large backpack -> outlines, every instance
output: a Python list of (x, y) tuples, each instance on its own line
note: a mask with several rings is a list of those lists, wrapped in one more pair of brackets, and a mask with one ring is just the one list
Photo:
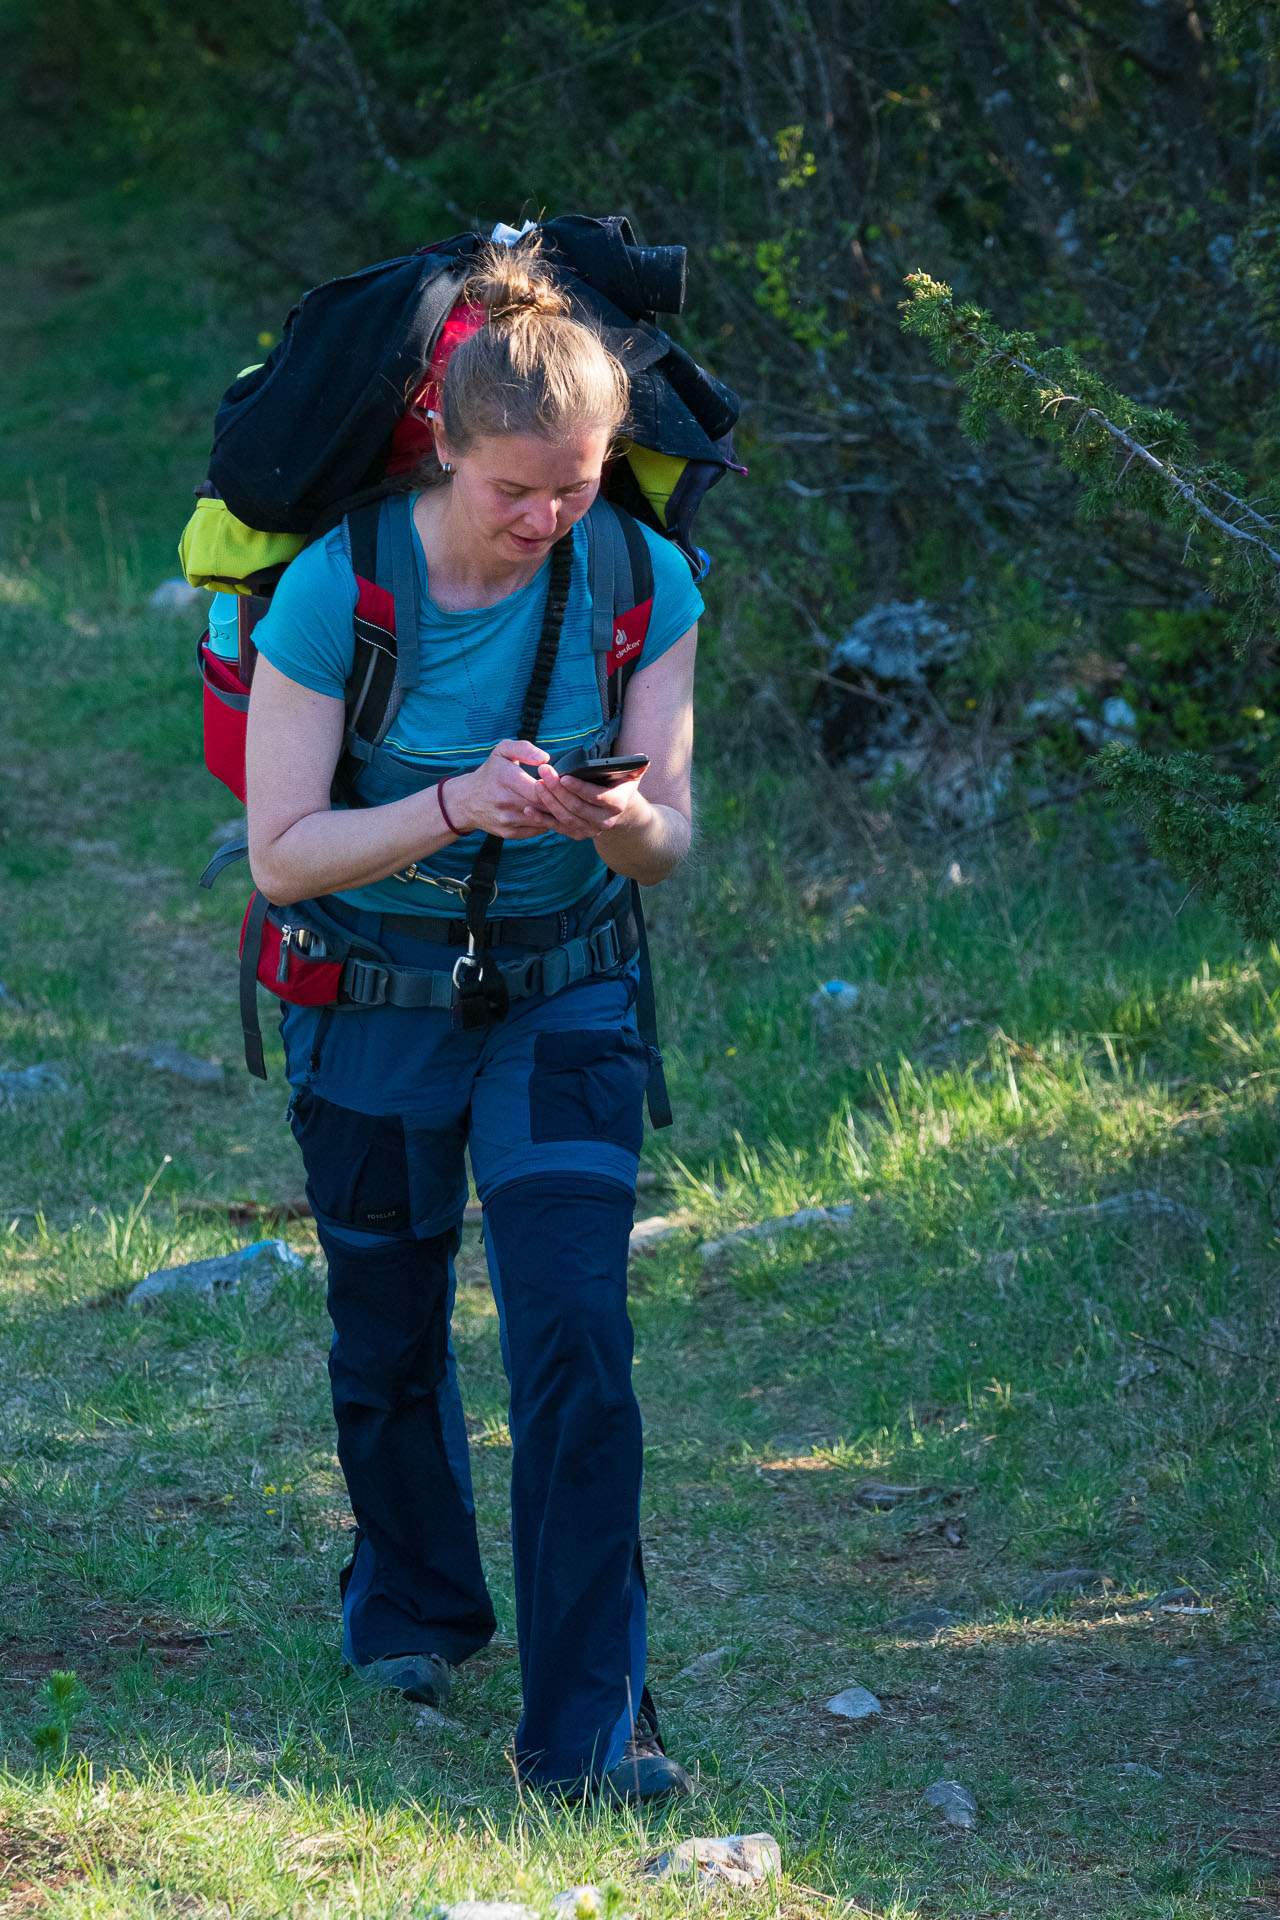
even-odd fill
[[(244, 796), (244, 732), (255, 656), (252, 635), (281, 573), (307, 540), (343, 522), (358, 586), (354, 661), (334, 798), (350, 802), (362, 764), (397, 765), (381, 745), (404, 693), (417, 684), (417, 608), (413, 603), (407, 478), (432, 450), (431, 415), (452, 349), (484, 320), (459, 297), (483, 236), (469, 232), (313, 289), (290, 311), (279, 343), (265, 363), (238, 376), (218, 408), (209, 474), (179, 548), (188, 580), (238, 594), (239, 652), (231, 661), (201, 639), (206, 764), (241, 800)], [(738, 400), (653, 323), (656, 310), (679, 311), (684, 294), (684, 249), (640, 249), (626, 220), (568, 216), (537, 228), (546, 257), (577, 315), (591, 321), (628, 371), (631, 393), (629, 440), (606, 474), (601, 497), (587, 519), (588, 567), (603, 718), (588, 753), (607, 754), (620, 726), (625, 683), (642, 647), (652, 603), (652, 565), (636, 519), (673, 540), (699, 577), (708, 561), (692, 540), (693, 516), (709, 488), (731, 469)], [(417, 985), (315, 905), (278, 911), (254, 895), (241, 938), (241, 1007), (249, 1069), (266, 1077), (255, 1004), (257, 983), (287, 1000), (316, 1005), (443, 1004), (441, 988)], [(515, 982), (517, 991), (550, 990), (601, 968), (619, 948), (609, 923), (588, 939), (547, 953)], [(641, 960), (640, 1023), (651, 1057), (649, 1108), (655, 1126), (669, 1123), (638, 890), (632, 887), (629, 922)], [(221, 851), (202, 876), (205, 886), (245, 850), (240, 842)], [(395, 999), (417, 991), (437, 998)]]

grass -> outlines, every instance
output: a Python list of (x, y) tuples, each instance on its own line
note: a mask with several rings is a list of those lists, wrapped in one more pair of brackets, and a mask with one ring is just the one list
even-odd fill
[[(496, 1328), (473, 1227), (464, 1250), (456, 1333), (499, 1636), (465, 1672), (443, 1728), (353, 1684), (336, 1656), (336, 1581), (349, 1525), (327, 1411), (319, 1261), (256, 1307), (240, 1298), (129, 1309), (123, 1293), (144, 1272), (279, 1231), (314, 1254), (309, 1226), (252, 1214), (300, 1191), (278, 1062), (265, 1089), (238, 1064), (233, 959), (242, 888), (194, 889), (212, 832), (234, 809), (200, 773), (190, 623), (142, 609), (181, 510), (160, 487), (198, 460), (197, 429), (164, 441), (168, 387), (129, 388), (139, 342), (116, 300), (149, 285), (167, 318), (159, 367), (216, 391), (249, 317), (206, 326), (198, 260), (170, 285), (144, 218), (99, 199), (6, 222), (0, 250), (33, 273), (74, 246), (100, 280), (31, 298), (0, 364), (0, 418), (12, 425), (72, 342), (103, 406), (111, 483), (15, 429), (3, 457), (13, 494), (54, 498), (67, 471), (65, 536), (30, 518), (10, 524), (0, 620), (5, 721), (0, 1066), (55, 1065), (68, 1090), (0, 1113), (0, 1541), (0, 1914), (416, 1914), (464, 1894), (513, 1896), (543, 1911), (561, 1886), (614, 1881), (623, 1907), (656, 1916), (703, 1904), (693, 1889), (642, 1880), (641, 1863), (674, 1836), (769, 1829), (783, 1842), (784, 1878), (752, 1910), (926, 1920), (1038, 1915), (1200, 1920), (1280, 1912), (1275, 1745), (1280, 1712), (1274, 1447), (1280, 954), (1244, 949), (1096, 812), (945, 845), (871, 810), (833, 776), (753, 754), (745, 689), (708, 676), (700, 853), (654, 908), (678, 1127), (645, 1149), (660, 1188), (642, 1201), (691, 1223), (634, 1264), (638, 1388), (647, 1419), (646, 1537), (654, 1620), (653, 1677), (670, 1746), (699, 1776), (698, 1798), (662, 1817), (554, 1813), (516, 1794), (507, 1753), (518, 1704), (504, 1498), (510, 1458)], [(702, 1239), (819, 1201), (853, 1201), (852, 1220), (701, 1255)], [(157, 1038), (227, 1063), (223, 1087), (198, 1090), (142, 1068), (127, 1048)], [(930, 1781), (956, 1777), (978, 1798), (977, 1829), (953, 1833), (920, 1800)], [(1110, 1588), (1032, 1601), (1037, 1576), (1075, 1566), (1108, 1575)], [(876, 1691), (883, 1715), (842, 1726), (823, 1703), (853, 1681)], [(854, 1010), (822, 1019), (808, 998), (831, 975), (860, 986)], [(892, 1623), (922, 1603), (957, 1616), (937, 1641)], [(870, 1478), (926, 1490), (885, 1512), (857, 1500)], [(1208, 1611), (1167, 1612), (1146, 1603), (1183, 1584)], [(105, 519), (128, 566), (92, 546)]]

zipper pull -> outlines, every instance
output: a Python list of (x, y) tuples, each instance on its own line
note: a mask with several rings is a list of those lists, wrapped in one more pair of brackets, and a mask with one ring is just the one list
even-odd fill
[(289, 961), (290, 949), (295, 931), (288, 923), (281, 926), (281, 936), (276, 973), (277, 984), (287, 984), (289, 976)]

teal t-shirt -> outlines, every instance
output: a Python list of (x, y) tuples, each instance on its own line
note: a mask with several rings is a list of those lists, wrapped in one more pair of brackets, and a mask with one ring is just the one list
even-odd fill
[[(503, 737), (515, 737), (542, 622), (549, 562), (528, 585), (491, 607), (457, 612), (442, 610), (431, 600), (424, 553), (415, 539), (420, 601), (420, 682), (405, 698), (383, 745), (395, 759), (420, 772), (423, 786), (474, 769)], [(281, 674), (321, 694), (342, 699), (353, 662), (353, 616), (358, 592), (343, 528), (339, 527), (303, 551), (287, 568), (253, 637), (261, 653)], [(554, 757), (591, 739), (601, 726), (600, 694), (590, 639), (591, 600), (587, 582), (585, 527), (575, 526), (573, 571), (566, 617), (537, 744)], [(541, 913), (569, 906), (591, 893), (605, 871), (591, 841), (575, 842), (554, 832), (505, 845), (493, 917)], [(651, 665), (698, 620), (705, 608), (682, 555), (663, 538), (643, 528), (653, 561), (655, 601), (637, 672)], [(336, 897), (367, 911), (458, 915), (457, 895), (422, 878), (409, 881), (395, 876)], [(470, 871), (484, 838), (479, 833), (461, 837), (418, 865), (419, 874), (436, 873), (461, 881)], [(379, 792), (377, 770), (364, 772), (360, 793), (371, 805), (394, 795)]]

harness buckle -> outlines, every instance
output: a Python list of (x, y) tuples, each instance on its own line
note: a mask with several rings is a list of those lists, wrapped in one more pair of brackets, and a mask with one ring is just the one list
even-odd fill
[(617, 920), (608, 920), (593, 930), (588, 937), (595, 971), (603, 973), (612, 971), (620, 964), (621, 952)]
[(388, 967), (352, 956), (344, 968), (342, 983), (345, 993), (352, 1002), (362, 1007), (375, 1007), (387, 1004), (390, 975)]

